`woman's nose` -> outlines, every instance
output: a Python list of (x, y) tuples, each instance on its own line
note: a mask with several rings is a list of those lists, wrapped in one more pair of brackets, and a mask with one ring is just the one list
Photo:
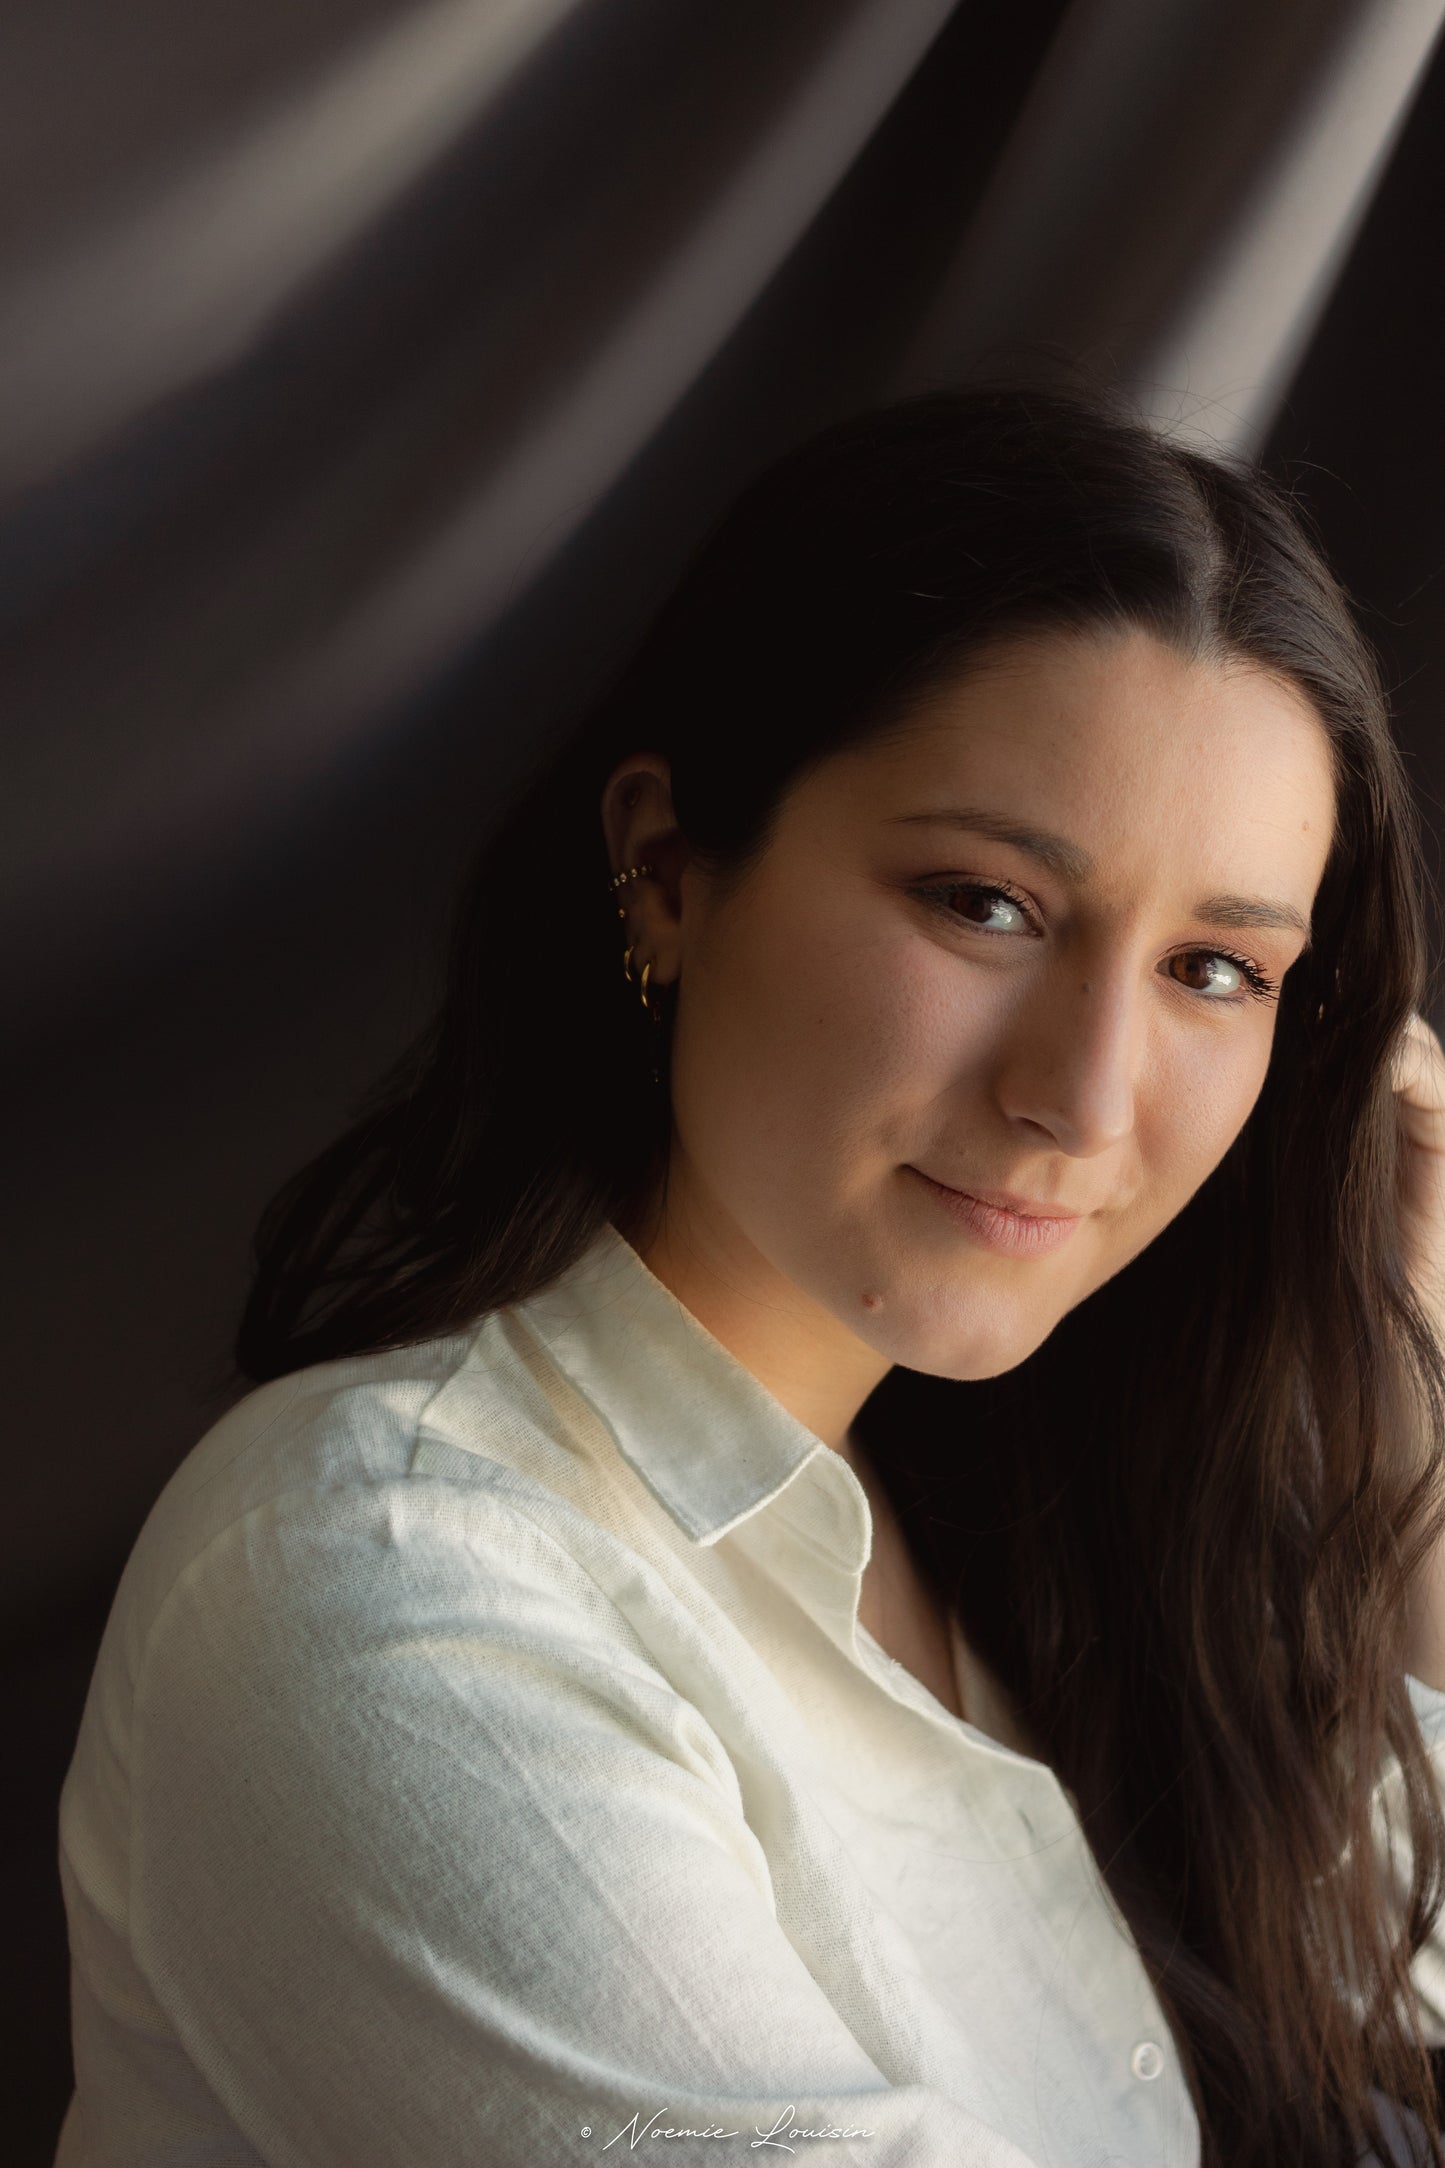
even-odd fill
[(1133, 1127), (1143, 1018), (1140, 1001), (1123, 978), (1076, 973), (1039, 987), (1027, 1010), (1016, 1015), (997, 1078), (997, 1094), (1004, 1114), (1042, 1131), (1061, 1149), (1075, 1156), (1094, 1156), (1128, 1136)]

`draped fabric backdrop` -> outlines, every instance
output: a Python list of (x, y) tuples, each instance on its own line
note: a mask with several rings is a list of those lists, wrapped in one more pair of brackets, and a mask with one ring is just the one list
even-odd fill
[[(64, 1932), (54, 1862), (56, 1796), (114, 1580), (153, 1496), (218, 1408), (255, 1214), (278, 1179), (337, 1130), (355, 1096), (425, 1016), (449, 892), (522, 758), (567, 727), (727, 496), (763, 460), (847, 407), (975, 370), (1080, 362), (1124, 380), (1169, 426), (1293, 472), (1388, 658), (1401, 730), (1433, 822), (1445, 773), (1445, 525), (1438, 392), (1445, 0), (687, 0), (257, 0), (245, 9), (178, 0), (17, 0), (0, 27), (0, 953), (6, 1205), (3, 1316), (13, 1479), (3, 1582), (8, 1681), (24, 1739), (3, 1867), (13, 1938), (9, 2158), (48, 2165), (69, 2083)], [(526, 941), (525, 901), (496, 941)]]

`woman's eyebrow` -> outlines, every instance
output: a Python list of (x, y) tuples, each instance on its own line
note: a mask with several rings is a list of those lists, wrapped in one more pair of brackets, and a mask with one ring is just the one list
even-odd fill
[(1310, 947), (1311, 924), (1295, 907), (1267, 899), (1232, 895), (1222, 895), (1205, 899), (1196, 909), (1196, 916), (1215, 925), (1242, 928), (1272, 928), (1296, 931), (1302, 935), (1304, 948)]
[[(1094, 860), (1080, 845), (1061, 835), (981, 807), (930, 809), (888, 816), (889, 824), (928, 824), (949, 826), (991, 836), (1039, 859), (1061, 878), (1079, 885), (1087, 881), (1094, 870)], [(1273, 928), (1299, 932), (1307, 949), (1311, 938), (1311, 922), (1292, 905), (1264, 898), (1223, 894), (1204, 899), (1193, 915), (1214, 925), (1235, 928)]]
[(987, 809), (966, 807), (926, 810), (889, 816), (890, 823), (926, 823), (964, 828), (1013, 845), (1040, 859), (1062, 878), (1082, 885), (1093, 872), (1093, 858), (1078, 845), (1051, 831), (1039, 829)]

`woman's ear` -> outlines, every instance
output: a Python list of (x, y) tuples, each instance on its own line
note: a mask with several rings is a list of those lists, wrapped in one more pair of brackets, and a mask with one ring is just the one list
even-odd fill
[(664, 756), (642, 751), (621, 761), (608, 778), (601, 796), (601, 813), (609, 861), (615, 874), (646, 866), (650, 872), (627, 880), (613, 892), (625, 930), (624, 947), (633, 951), (632, 975), (636, 977), (644, 963), (651, 963), (651, 983), (668, 984), (679, 975), (681, 947), (681, 874), (687, 855), (672, 805), (669, 764)]

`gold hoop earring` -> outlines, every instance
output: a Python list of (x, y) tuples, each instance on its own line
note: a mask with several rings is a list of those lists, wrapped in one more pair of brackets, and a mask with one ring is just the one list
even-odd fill
[(640, 996), (642, 1003), (654, 1022), (660, 1025), (664, 1021), (663, 990), (661, 986), (648, 987), (653, 963), (650, 959), (642, 968), (640, 983)]
[(656, 990), (650, 990), (649, 985), (653, 962), (649, 959), (642, 969), (640, 984), (640, 997), (654, 1028), (650, 1035), (653, 1049), (649, 1065), (652, 1083), (660, 1088), (663, 1083), (661, 1052), (666, 1036), (663, 1004)]
[[(652, 960), (648, 960), (642, 967), (639, 981), (634, 981), (631, 962), (639, 943), (632, 941), (623, 952), (623, 972), (628, 983), (638, 983), (641, 1001), (653, 1024), (661, 1030), (664, 1020), (661, 1001), (650, 987)], [(655, 868), (645, 862), (637, 866), (626, 868), (612, 877), (609, 883), (609, 892), (614, 892), (627, 881), (639, 879), (652, 875)], [(661, 1040), (654, 1039), (654, 1051), (650, 1066), (653, 1083), (660, 1086), (663, 1080), (657, 1050)], [(625, 905), (618, 904), (618, 917), (625, 922), (627, 915)]]

